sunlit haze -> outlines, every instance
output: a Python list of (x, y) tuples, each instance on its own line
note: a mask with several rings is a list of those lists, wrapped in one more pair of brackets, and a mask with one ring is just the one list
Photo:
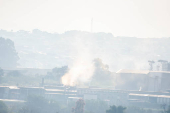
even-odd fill
[(0, 0), (0, 113), (170, 113), (170, 0)]
[[(132, 36), (145, 38), (150, 37), (148, 38), (156, 37), (154, 38), (166, 37), (170, 36), (169, 28), (170, 30), (170, 6), (169, 8), (170, 0), (61, 0), (63, 1), (55, 0), (0, 0), (0, 29), (12, 31), (23, 30), (31, 31), (36, 28), (44, 31), (62, 33), (66, 31), (71, 30), (91, 31), (91, 22), (92, 24), (92, 32), (109, 32), (116, 36)], [(93, 19), (93, 22), (90, 21)]]

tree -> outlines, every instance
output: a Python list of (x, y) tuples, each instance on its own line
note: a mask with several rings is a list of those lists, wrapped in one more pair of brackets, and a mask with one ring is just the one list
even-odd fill
[(62, 67), (56, 67), (52, 69), (52, 72), (48, 72), (46, 76), (46, 78), (56, 79), (59, 83), (60, 81), (62, 76), (63, 76), (67, 73), (69, 69), (68, 66), (64, 66)]
[(161, 104), (161, 108), (163, 109), (163, 113), (166, 113), (166, 106), (168, 105), (164, 104)]
[(166, 113), (170, 113), (170, 106), (169, 106), (167, 111), (166, 112)]
[(115, 107), (117, 106), (114, 105), (109, 107), (111, 108), (108, 110), (106, 110), (106, 113), (123, 113), (126, 108), (122, 106)]
[(91, 113), (104, 113), (108, 107), (107, 103), (105, 101), (97, 100), (87, 100), (86, 99), (85, 104), (86, 102), (85, 111), (87, 111)]
[[(152, 113), (153, 112), (152, 109), (147, 109), (139, 107), (133, 106), (128, 106), (127, 111), (126, 109), (126, 113)], [(159, 109), (156, 110), (155, 108), (154, 113), (159, 113), (160, 112), (161, 113)]]
[(94, 85), (103, 86), (113, 86), (114, 84), (114, 75), (113, 73), (109, 71), (109, 66), (103, 63), (101, 59), (97, 58), (98, 59), (94, 59), (94, 63), (95, 69), (94, 74), (92, 79), (92, 83), (94, 83)]
[(27, 103), (26, 101), (25, 106), (22, 107), (22, 109), (20, 109), (19, 113), (55, 113), (59, 111), (61, 107), (60, 108), (60, 103), (59, 105), (56, 101), (50, 100), (50, 101), (41, 96), (37, 95), (29, 95), (27, 99)]
[(26, 105), (29, 110), (33, 113), (45, 113), (45, 109), (48, 103), (46, 99), (40, 96), (36, 95), (31, 95), (29, 96), (28, 96)]
[(61, 78), (64, 74), (68, 72), (68, 66), (64, 66), (59, 68), (56, 67), (52, 69), (52, 71), (53, 75), (57, 77), (57, 78)]
[(6, 75), (14, 77), (19, 77), (23, 75), (18, 71), (16, 70), (12, 71), (11, 71)]
[(0, 84), (2, 80), (2, 77), (4, 74), (3, 68), (2, 70), (0, 67)]
[(0, 38), (0, 67), (5, 67), (9, 68), (7, 67), (14, 68), (17, 66), (17, 62), (19, 59), (19, 58), (14, 46), (14, 42), (9, 39), (5, 39), (1, 37)]
[(84, 111), (84, 106), (85, 104), (83, 99), (79, 99), (76, 103), (76, 107), (74, 108), (72, 108), (72, 112), (75, 113), (83, 113)]
[(4, 73), (3, 69), (0, 68), (0, 77), (4, 75)]
[(150, 71), (153, 71), (153, 64), (156, 62), (152, 61), (148, 61), (150, 66)]
[(8, 113), (8, 107), (6, 105), (3, 101), (0, 101), (0, 113)]

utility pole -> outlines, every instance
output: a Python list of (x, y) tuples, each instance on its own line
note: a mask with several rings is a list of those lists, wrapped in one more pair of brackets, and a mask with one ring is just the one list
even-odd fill
[(91, 34), (93, 31), (93, 17), (91, 20)]
[(150, 71), (153, 71), (153, 64), (156, 63), (152, 60), (153, 61), (148, 61), (150, 66)]

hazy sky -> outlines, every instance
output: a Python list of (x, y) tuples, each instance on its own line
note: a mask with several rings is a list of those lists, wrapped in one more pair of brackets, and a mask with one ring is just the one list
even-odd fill
[(143, 38), (150, 37), (170, 37), (170, 0), (0, 0), (0, 29), (11, 30), (27, 30), (31, 31), (33, 29), (37, 28), (44, 31), (62, 33), (68, 30), (76, 30), (91, 31), (91, 20), (93, 17), (93, 31), (96, 32), (100, 32), (100, 31), (113, 33), (114, 36), (128, 36), (145, 37)]

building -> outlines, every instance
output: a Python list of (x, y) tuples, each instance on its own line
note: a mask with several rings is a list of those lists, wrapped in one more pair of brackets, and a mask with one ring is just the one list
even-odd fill
[(157, 71), (141, 70), (130, 70), (122, 69), (117, 72), (116, 71), (117, 75), (116, 80), (117, 84), (116, 88), (119, 89), (127, 90), (131, 90), (148, 91), (168, 91), (166, 90), (170, 89), (170, 72), (168, 71)]
[(117, 72), (115, 73), (117, 73), (116, 80), (116, 85), (117, 83), (116, 89), (129, 90), (147, 90), (148, 78), (149, 71), (147, 70), (132, 70), (122, 69)]

